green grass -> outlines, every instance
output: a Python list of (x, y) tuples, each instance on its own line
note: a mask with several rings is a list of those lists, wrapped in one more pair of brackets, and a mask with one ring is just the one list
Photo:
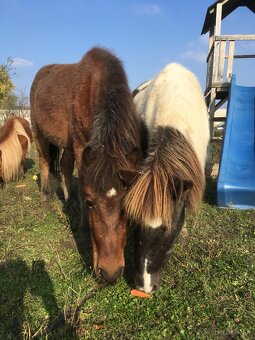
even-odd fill
[[(150, 299), (140, 299), (131, 295), (133, 264), (132, 243), (131, 232), (126, 252), (127, 266), (125, 276), (114, 285), (100, 288), (92, 274), (92, 257), (89, 239), (80, 241), (77, 232), (79, 210), (75, 206), (70, 214), (66, 214), (62, 202), (58, 198), (46, 209), (41, 207), (38, 183), (32, 177), (38, 174), (36, 154), (33, 150), (34, 165), (27, 171), (24, 179), (16, 183), (10, 183), (0, 191), (0, 339), (158, 339), (254, 339), (255, 331), (255, 267), (255, 211), (246, 211), (223, 209), (218, 209), (214, 206), (215, 192), (215, 183), (209, 180), (204, 204), (198, 216), (189, 215), (187, 219), (188, 236), (180, 236), (175, 246), (173, 254), (164, 271), (162, 286)], [(16, 188), (22, 184), (26, 186)]]

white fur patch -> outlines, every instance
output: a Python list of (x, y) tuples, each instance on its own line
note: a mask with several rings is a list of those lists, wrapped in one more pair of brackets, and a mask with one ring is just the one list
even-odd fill
[(145, 259), (144, 270), (143, 277), (144, 283), (144, 287), (143, 285), (142, 290), (147, 293), (151, 292), (153, 288), (151, 284), (151, 276), (147, 271), (147, 265), (148, 261), (149, 260)]
[(175, 63), (167, 65), (148, 85), (145, 89), (137, 94), (134, 99), (136, 106), (137, 112), (142, 116), (146, 123), (148, 128), (150, 137), (152, 136), (154, 130), (161, 126), (169, 126), (175, 128), (183, 134), (193, 147), (196, 153), (202, 167), (204, 169), (207, 151), (207, 146), (209, 139), (209, 124), (207, 108), (205, 103), (204, 96), (199, 83), (195, 75), (184, 67)]
[(113, 197), (117, 195), (117, 192), (115, 188), (112, 188), (106, 193), (107, 197)]
[(159, 217), (158, 219), (152, 220), (146, 222), (146, 226), (150, 227), (154, 229), (160, 227), (162, 225), (162, 221)]

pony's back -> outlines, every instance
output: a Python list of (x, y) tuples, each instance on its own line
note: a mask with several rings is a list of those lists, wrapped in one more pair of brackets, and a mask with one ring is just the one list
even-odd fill
[(138, 111), (146, 122), (150, 133), (159, 126), (169, 126), (174, 128), (181, 132), (191, 144), (196, 152), (198, 158), (203, 169), (204, 168), (206, 156), (206, 151), (209, 138), (208, 116), (204, 98), (201, 88), (197, 79), (194, 74), (179, 64), (173, 63), (166, 66), (150, 83), (143, 91), (134, 98), (135, 103)]

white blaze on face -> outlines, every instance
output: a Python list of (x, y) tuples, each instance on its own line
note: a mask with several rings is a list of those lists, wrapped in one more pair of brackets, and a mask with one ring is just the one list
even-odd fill
[(148, 226), (154, 229), (160, 227), (162, 225), (162, 221), (159, 217), (158, 219), (150, 220), (147, 222), (146, 221), (146, 226)]
[(147, 270), (147, 265), (148, 261), (149, 260), (145, 259), (144, 267), (144, 271), (143, 276), (144, 286), (140, 288), (145, 291), (144, 292), (148, 293), (152, 291), (153, 288), (151, 284), (151, 274), (149, 274)]
[(113, 197), (117, 195), (117, 192), (115, 188), (112, 188), (106, 193), (107, 197)]

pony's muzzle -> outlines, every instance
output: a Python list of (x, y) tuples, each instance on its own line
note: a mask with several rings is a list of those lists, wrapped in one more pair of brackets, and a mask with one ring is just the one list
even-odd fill
[(106, 282), (111, 284), (115, 282), (118, 278), (122, 276), (124, 269), (124, 267), (121, 267), (116, 270), (116, 271), (112, 273), (103, 268), (99, 268), (99, 273), (101, 280), (105, 281)]
[(159, 289), (160, 285), (160, 276), (151, 274), (142, 275), (138, 273), (136, 273), (134, 279), (134, 283), (136, 288), (147, 293), (151, 293), (156, 291)]

